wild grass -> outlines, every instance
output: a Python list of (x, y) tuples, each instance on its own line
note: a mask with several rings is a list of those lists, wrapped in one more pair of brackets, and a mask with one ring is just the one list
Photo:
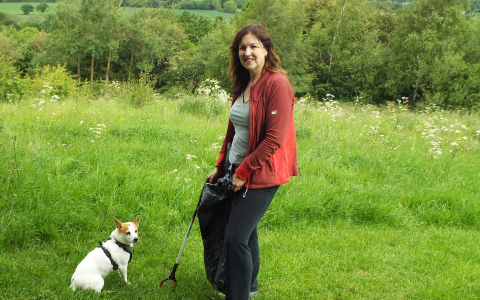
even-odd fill
[[(114, 83), (94, 97), (88, 90), (66, 99), (40, 95), (25, 102), (0, 103), (0, 299), (216, 299), (216, 293), (206, 280), (202, 259), (202, 245), (198, 224), (194, 225), (177, 272), (178, 286), (159, 289), (160, 280), (170, 272), (192, 215), (204, 180), (212, 170), (226, 126), (228, 115), (228, 103), (207, 97), (187, 96), (171, 99), (152, 94), (149, 101), (139, 103)], [(384, 107), (341, 104), (329, 98), (324, 104), (316, 105), (298, 101), (296, 119), (300, 175), (281, 188), (259, 227), (262, 258), (259, 299), (476, 299), (480, 293), (479, 228), (479, 147), (480, 121), (476, 115), (448, 112), (432, 107), (413, 114), (404, 103), (392, 103)], [(72, 292), (68, 287), (71, 275), (79, 261), (114, 229), (113, 217), (130, 222), (139, 213), (142, 217), (140, 224), (140, 239), (128, 272), (130, 285), (124, 284), (115, 273), (107, 277), (103, 293), (97, 294), (87, 291)]]

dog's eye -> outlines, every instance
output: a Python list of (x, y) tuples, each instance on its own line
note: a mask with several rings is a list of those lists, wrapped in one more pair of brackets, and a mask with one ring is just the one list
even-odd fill
[(135, 233), (139, 232), (137, 231), (139, 230), (135, 230)]
[(128, 232), (125, 233), (128, 235), (130, 235), (131, 234), (129, 230)]

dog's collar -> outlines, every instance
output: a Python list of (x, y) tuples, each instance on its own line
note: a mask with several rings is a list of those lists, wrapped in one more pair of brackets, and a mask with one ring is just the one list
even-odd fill
[[(130, 254), (130, 257), (128, 263), (132, 260), (133, 254), (134, 253), (133, 248), (132, 246), (125, 244), (122, 243), (114, 239), (116, 245), (117, 245), (123, 249), (125, 251)], [(113, 270), (117, 270), (118, 268), (118, 266), (111, 256), (110, 252), (104, 247), (103, 248), (103, 244), (100, 240), (99, 242), (100, 246), (99, 246), (103, 251), (107, 257), (110, 261), (113, 267)], [(111, 237), (106, 240), (106, 241), (111, 240), (113, 239)]]

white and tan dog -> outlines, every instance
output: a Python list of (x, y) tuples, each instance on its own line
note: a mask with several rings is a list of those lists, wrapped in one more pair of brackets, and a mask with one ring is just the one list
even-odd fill
[(140, 217), (139, 215), (133, 222), (122, 223), (115, 218), (116, 229), (111, 234), (109, 239), (103, 243), (99, 242), (100, 246), (89, 252), (85, 258), (80, 262), (72, 276), (70, 288), (74, 290), (78, 288), (83, 289), (91, 289), (97, 292), (101, 292), (104, 284), (104, 278), (113, 271), (118, 268), (120, 276), (127, 283), (127, 267), (133, 255), (133, 244), (138, 242), (138, 228)]

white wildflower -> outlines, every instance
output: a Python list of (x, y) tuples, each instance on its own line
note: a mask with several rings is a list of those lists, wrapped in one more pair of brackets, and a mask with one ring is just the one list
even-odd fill
[(189, 159), (189, 160), (193, 158), (197, 158), (195, 155), (187, 154), (187, 159)]

